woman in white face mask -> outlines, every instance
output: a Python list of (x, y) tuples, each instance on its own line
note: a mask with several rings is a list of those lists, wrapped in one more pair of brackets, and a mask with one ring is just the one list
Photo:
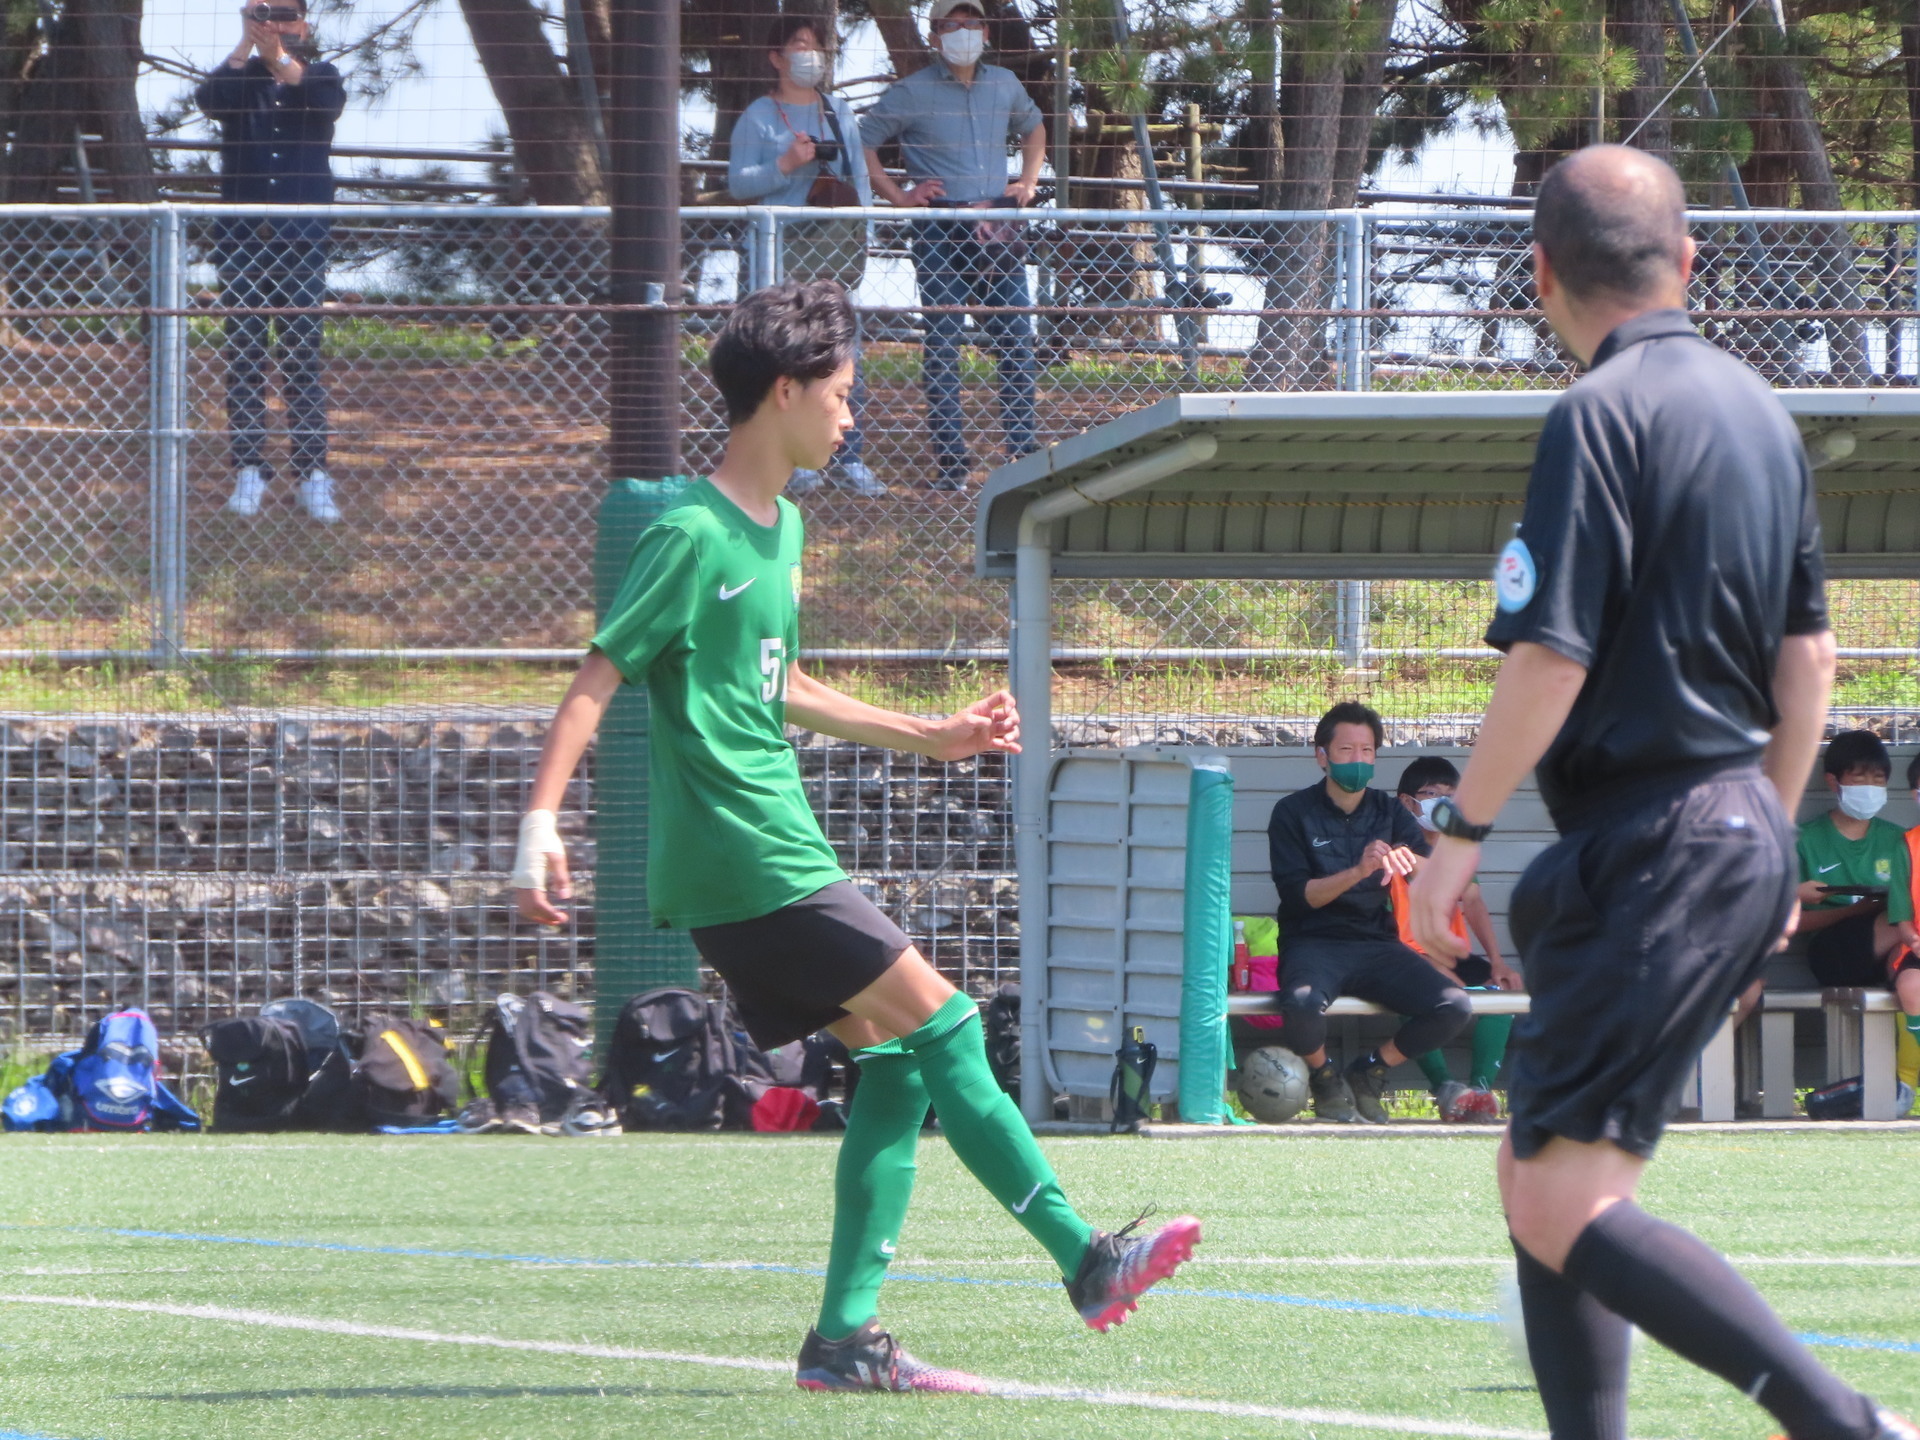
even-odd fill
[[(748, 204), (829, 207), (873, 204), (873, 194), (860, 146), (857, 122), (846, 102), (828, 92), (830, 57), (823, 40), (833, 34), (825, 22), (791, 13), (776, 20), (768, 36), (768, 64), (777, 79), (772, 91), (749, 104), (731, 131), (728, 152), (728, 190), (733, 200)], [(821, 209), (822, 219), (784, 220), (781, 226), (783, 267), (787, 280), (831, 279), (853, 291), (863, 280), (869, 228), (863, 220), (831, 218), (832, 209)], [(858, 379), (851, 401), (856, 421), (828, 471), (797, 470), (788, 493), (805, 494), (829, 480), (860, 495), (876, 496), (888, 493), (863, 460), (863, 435), (858, 423), (865, 400), (864, 382)]]

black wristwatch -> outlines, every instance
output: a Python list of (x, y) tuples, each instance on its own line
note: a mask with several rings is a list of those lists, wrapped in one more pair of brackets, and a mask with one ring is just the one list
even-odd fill
[(1471, 843), (1480, 844), (1495, 828), (1491, 823), (1478, 825), (1468, 822), (1456, 807), (1451, 798), (1443, 797), (1435, 805), (1429, 817), (1437, 833)]

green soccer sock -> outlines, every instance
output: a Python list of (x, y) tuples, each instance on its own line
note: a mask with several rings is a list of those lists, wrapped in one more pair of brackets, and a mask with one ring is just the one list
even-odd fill
[(1436, 1092), (1451, 1079), (1450, 1073), (1443, 1054), (1438, 1048), (1414, 1057), (1416, 1064), (1429, 1083), (1430, 1089)]
[(942, 1129), (958, 1159), (1045, 1249), (1068, 1279), (1077, 1273), (1093, 1233), (1068, 1202), (1017, 1107), (995, 1079), (988, 1065), (977, 1005), (957, 992), (919, 1030), (903, 1038), (902, 1044), (919, 1058), (921, 1073)]
[(1501, 1070), (1508, 1041), (1515, 1017), (1508, 1015), (1482, 1015), (1475, 1019), (1471, 1043), (1470, 1083), (1476, 1088), (1491, 1089)]
[(837, 1160), (833, 1233), (818, 1331), (827, 1340), (845, 1339), (877, 1314), (877, 1301), (910, 1201), (916, 1173), (915, 1149), (930, 1103), (917, 1058), (893, 1042), (854, 1053), (861, 1070)]

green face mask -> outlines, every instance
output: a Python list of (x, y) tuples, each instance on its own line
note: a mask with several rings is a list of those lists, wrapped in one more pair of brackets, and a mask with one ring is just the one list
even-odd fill
[(1346, 763), (1330, 763), (1328, 769), (1329, 776), (1337, 787), (1349, 793), (1356, 793), (1366, 789), (1374, 775), (1375, 766), (1369, 762), (1350, 762)]

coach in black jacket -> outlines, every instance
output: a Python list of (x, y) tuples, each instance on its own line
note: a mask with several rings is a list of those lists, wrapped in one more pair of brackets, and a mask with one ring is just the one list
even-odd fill
[[(1401, 943), (1388, 903), (1388, 876), (1413, 872), (1429, 846), (1412, 814), (1386, 791), (1368, 787), (1383, 734), (1379, 716), (1368, 707), (1348, 701), (1330, 709), (1315, 728), (1315, 755), (1327, 778), (1276, 803), (1268, 827), (1272, 873), (1280, 900), (1282, 1038), (1310, 1067), (1315, 1116), (1326, 1120), (1386, 1122), (1382, 1098), (1387, 1071), (1404, 1059), (1444, 1045), (1472, 1018), (1466, 992), (1424, 957)], [(1327, 1056), (1325, 1008), (1341, 994), (1358, 996), (1410, 1018), (1392, 1040), (1349, 1064), (1343, 1076)]]
[[(234, 487), (226, 508), (242, 518), (257, 515), (272, 472), (265, 458), (265, 364), (269, 327), (277, 329), (275, 358), (283, 383), (299, 498), (309, 516), (326, 524), (341, 518), (327, 464), (328, 416), (323, 380), (319, 307), (325, 296), (329, 222), (325, 217), (253, 218), (218, 220), (214, 236), (224, 304), (228, 367), (226, 398)], [(272, 0), (243, 7), (244, 37), (219, 68), (195, 89), (196, 104), (221, 127), (222, 202), (249, 205), (331, 205), (335, 196), (330, 154), (335, 124), (345, 105), (340, 71), (313, 51), (304, 0)], [(306, 308), (315, 313), (277, 316), (231, 311)]]

